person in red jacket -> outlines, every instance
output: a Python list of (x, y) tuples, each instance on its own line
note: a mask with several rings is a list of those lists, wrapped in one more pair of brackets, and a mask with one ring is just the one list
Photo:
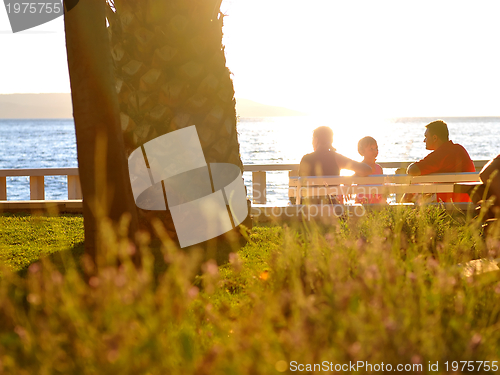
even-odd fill
[[(475, 172), (475, 168), (473, 162), (464, 147), (449, 140), (449, 133), (447, 125), (443, 120), (437, 120), (426, 125), (425, 137), (426, 149), (433, 151), (423, 159), (410, 165), (407, 170), (407, 174), (414, 176), (423, 175), (434, 173)], [(459, 193), (437, 193), (437, 200), (445, 202), (470, 202), (469, 194)]]

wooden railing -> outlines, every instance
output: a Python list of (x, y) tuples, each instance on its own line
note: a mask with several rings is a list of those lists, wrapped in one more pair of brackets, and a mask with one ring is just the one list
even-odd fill
[(73, 200), (82, 199), (82, 195), (79, 176), (78, 172), (78, 168), (40, 168), (38, 169), (0, 169), (0, 200), (7, 200), (7, 186), (6, 181), (7, 177), (24, 176), (28, 176), (30, 181), (30, 200), (45, 200), (45, 176), (67, 176), (68, 199)]
[[(45, 200), (45, 176), (67, 176), (68, 184), (68, 199), (73, 200), (82, 199), (82, 194), (80, 184), (80, 179), (78, 173), (78, 168), (39, 168), (35, 169), (0, 169), (0, 200), (7, 200), (7, 177), (24, 176), (28, 176), (30, 180), (30, 200)], [(267, 176), (267, 172), (280, 171), (289, 171), (289, 177), (297, 176), (298, 172), (299, 164), (268, 164), (262, 165), (252, 164), (244, 165), (244, 171), (252, 173), (253, 204), (266, 204)], [(380, 162), (381, 168), (404, 169), (412, 162)], [(474, 164), (478, 172), (488, 161), (487, 160), (475, 160)]]

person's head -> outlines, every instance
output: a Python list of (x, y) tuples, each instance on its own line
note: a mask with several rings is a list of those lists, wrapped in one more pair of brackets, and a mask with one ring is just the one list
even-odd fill
[(313, 133), (313, 140), (312, 142), (314, 151), (321, 149), (335, 150), (332, 145), (333, 141), (333, 132), (331, 128), (326, 126), (322, 126), (315, 129)]
[(378, 155), (378, 146), (376, 140), (372, 137), (368, 136), (363, 138), (358, 142), (358, 151), (361, 156), (365, 157), (365, 159), (371, 159), (375, 160)]
[(426, 125), (425, 137), (424, 141), (426, 144), (426, 149), (431, 150), (435, 150), (441, 146), (441, 145), (449, 140), (449, 133), (447, 125), (444, 121), (440, 120), (436, 120)]

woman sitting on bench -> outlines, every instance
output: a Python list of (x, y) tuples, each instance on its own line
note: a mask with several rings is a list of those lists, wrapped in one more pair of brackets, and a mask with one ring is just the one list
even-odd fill
[[(303, 177), (310, 176), (339, 176), (341, 168), (354, 171), (357, 176), (364, 177), (372, 173), (372, 169), (368, 164), (357, 162), (338, 153), (332, 145), (333, 141), (333, 133), (332, 129), (326, 126), (321, 126), (314, 130), (312, 143), (314, 152), (305, 155), (300, 162), (299, 172), (299, 176)], [(329, 204), (343, 204), (343, 196), (328, 196), (315, 199), (309, 199), (307, 203), (314, 204), (318, 204), (322, 203)]]

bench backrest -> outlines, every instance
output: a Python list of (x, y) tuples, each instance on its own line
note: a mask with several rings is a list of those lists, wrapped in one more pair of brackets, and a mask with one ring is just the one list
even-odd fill
[(466, 172), (462, 173), (451, 173), (433, 174), (422, 176), (396, 175), (374, 175), (366, 177), (343, 176), (295, 177), (289, 177), (289, 197), (295, 197), (298, 205), (303, 197), (315, 197), (324, 196), (330, 194), (336, 195), (357, 194), (389, 194), (394, 193), (399, 194), (406, 193), (446, 193), (454, 191), (454, 184), (458, 182), (480, 182), (479, 173), (475, 172)]

